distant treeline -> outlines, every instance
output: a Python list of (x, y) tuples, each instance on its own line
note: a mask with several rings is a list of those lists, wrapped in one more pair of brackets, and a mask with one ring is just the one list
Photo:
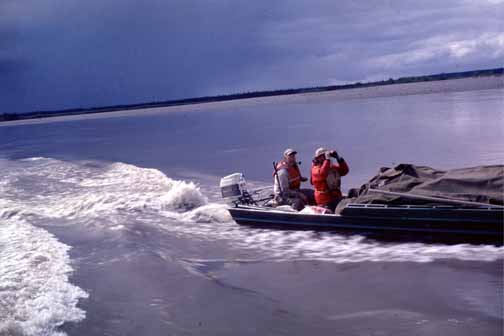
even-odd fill
[(31, 112), (18, 114), (10, 113), (0, 114), (0, 122), (6, 121), (41, 118), (95, 113), (99, 113), (124, 110), (183, 105), (225, 101), (241, 99), (298, 94), (302, 93), (321, 92), (388, 85), (456, 79), (472, 77), (497, 76), (504, 74), (504, 68), (496, 68), (494, 69), (489, 69), (429, 75), (422, 76), (404, 77), (373, 82), (362, 83), (358, 82), (351, 84), (324, 86), (305, 88), (289, 89), (266, 91), (261, 91), (222, 95), (174, 100), (124, 105), (116, 105), (103, 107), (81, 108), (77, 108), (61, 110), (52, 110)]

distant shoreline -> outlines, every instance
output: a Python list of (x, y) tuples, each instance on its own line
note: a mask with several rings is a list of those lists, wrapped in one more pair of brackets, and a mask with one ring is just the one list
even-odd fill
[(81, 108), (58, 110), (39, 111), (16, 114), (12, 113), (8, 113), (0, 114), (0, 122), (17, 121), (55, 117), (83, 115), (112, 112), (132, 110), (179, 106), (232, 101), (246, 99), (296, 95), (310, 93), (328, 93), (332, 91), (341, 91), (345, 90), (354, 91), (361, 91), (356, 89), (378, 87), (388, 87), (399, 84), (430, 82), (434, 82), (459, 79), (490, 77), (500, 77), (504, 75), (504, 68), (498, 68), (494, 69), (490, 69), (461, 72), (410, 77), (404, 77), (397, 79), (391, 79), (374, 82), (364, 83), (359, 82), (352, 84), (327, 86), (306, 88), (266, 91), (262, 91), (206, 97), (200, 97), (176, 100), (123, 105), (117, 105), (101, 107)]

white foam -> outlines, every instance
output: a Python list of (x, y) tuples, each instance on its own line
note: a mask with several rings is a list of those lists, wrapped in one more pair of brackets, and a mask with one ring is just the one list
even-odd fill
[[(216, 224), (221, 223), (228, 223), (232, 221), (232, 219), (227, 209), (227, 206), (223, 204), (217, 204), (214, 203), (201, 206), (191, 211), (185, 213), (180, 216), (180, 220), (185, 222), (206, 223)], [(215, 230), (215, 224), (214, 227)]]
[(72, 271), (68, 254), (69, 246), (58, 242), (56, 238), (43, 229), (37, 228), (25, 222), (14, 219), (3, 219), (0, 228), (0, 335), (61, 335), (57, 328), (66, 322), (74, 322), (82, 320), (85, 316), (85, 312), (77, 307), (78, 300), (88, 296), (83, 290), (69, 283), (69, 276)]
[[(224, 204), (210, 203), (197, 185), (191, 182), (173, 180), (158, 170), (138, 167), (122, 163), (115, 163), (103, 166), (80, 162), (73, 163), (41, 158), (26, 162), (16, 169), (9, 169), (0, 187), (3, 194), (10, 195), (8, 199), (0, 200), (0, 218), (13, 218), (28, 219), (38, 216), (105, 228), (112, 230), (126, 230), (130, 224), (140, 222), (144, 225), (152, 225), (177, 235), (184, 235), (192, 239), (209, 240), (225, 240), (228, 245), (255, 253), (260, 253), (262, 258), (274, 260), (324, 260), (339, 263), (369, 261), (402, 261), (425, 262), (442, 259), (477, 260), (490, 261), (504, 258), (504, 248), (484, 245), (478, 246), (465, 244), (451, 245), (412, 243), (391, 243), (387, 244), (365, 239), (360, 236), (343, 236), (335, 234), (306, 231), (299, 232), (255, 229), (240, 226), (233, 222)], [(29, 182), (29, 187), (39, 191), (22, 190), (22, 180), (34, 176)]]
[(372, 261), (377, 262), (397, 262), (401, 261), (420, 262), (429, 262), (441, 259), (475, 260), (484, 261), (493, 261), (504, 257), (504, 248), (487, 245), (475, 245), (465, 244), (453, 245), (413, 243), (384, 243), (365, 239), (361, 236), (344, 236), (328, 233), (298, 232), (291, 233), (287, 232), (271, 232), (265, 231), (245, 237), (242, 246), (259, 246), (272, 252), (273, 257), (280, 260), (322, 260), (340, 263)]
[(188, 183), (184, 181), (174, 181), (172, 186), (168, 192), (160, 197), (161, 204), (162, 204), (164, 209), (168, 208), (176, 210), (186, 211), (191, 210), (197, 207), (207, 204), (208, 200), (201, 192), (197, 186), (193, 182)]
[[(138, 212), (168, 210), (176, 212), (185, 212), (208, 203), (207, 199), (201, 192), (198, 186), (191, 182), (179, 181), (168, 178), (158, 170), (141, 168), (121, 163), (115, 163), (105, 167), (96, 167), (47, 159), (40, 159), (35, 161), (31, 160), (33, 164), (11, 172), (4, 181), (3, 188), (18, 194), (14, 201), (4, 207), (0, 215), (9, 216), (15, 213), (24, 218), (39, 216), (50, 218), (83, 219), (87, 223), (98, 224), (92, 219), (101, 218), (106, 218), (114, 224), (123, 220), (125, 216)], [(20, 178), (32, 178), (29, 188), (39, 187), (40, 193), (20, 191), (18, 180)]]

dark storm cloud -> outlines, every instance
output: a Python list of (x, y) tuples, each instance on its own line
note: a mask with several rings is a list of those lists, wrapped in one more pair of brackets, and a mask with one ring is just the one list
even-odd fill
[(123, 1), (31, 0), (21, 1), (5, 0), (0, 5), (0, 112), (119, 104), (205, 95), (279, 88), (285, 88), (379, 79), (409, 75), (501, 66), (504, 53), (503, 5), (501, 1), (369, 1), (358, 3), (354, 1), (180, 1)]

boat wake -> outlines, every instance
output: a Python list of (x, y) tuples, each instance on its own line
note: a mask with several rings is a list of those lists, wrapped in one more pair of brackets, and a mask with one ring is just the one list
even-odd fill
[(402, 261), (427, 262), (439, 259), (450, 259), (490, 261), (503, 258), (504, 248), (487, 245), (473, 245), (467, 244), (451, 245), (416, 243), (385, 243), (367, 239), (359, 235), (345, 236), (328, 232), (300, 231), (282, 231), (244, 227), (233, 223), (225, 204), (210, 200), (201, 189), (213, 190), (214, 186), (200, 186), (195, 183), (171, 179), (158, 170), (138, 167), (124, 163), (68, 162), (45, 158), (33, 158), (17, 161), (0, 161), (0, 166), (4, 165), (3, 174), (0, 183), (0, 194), (4, 196), (0, 217), (25, 220), (46, 225), (77, 225), (99, 230), (128, 230), (133, 227), (138, 231), (138, 224), (166, 233), (202, 241), (225, 241), (227, 245), (248, 253), (259, 252), (261, 258), (280, 260), (316, 259), (340, 263), (370, 261)]
[(92, 219), (107, 218), (108, 222), (101, 225), (108, 227), (112, 223), (122, 222), (124, 218), (132, 214), (165, 211), (176, 213), (183, 213), (208, 203), (207, 199), (193, 183), (173, 180), (163, 175), (160, 171), (153, 169), (145, 169), (121, 163), (102, 165), (95, 163), (72, 163), (42, 158), (34, 158), (15, 162), (11, 168), (4, 172), (0, 191), (7, 195), (6, 204), (0, 214), (4, 217), (29, 218), (40, 217), (71, 220), (79, 219), (88, 225), (100, 225)]
[[(86, 313), (77, 307), (79, 300), (88, 297), (83, 290), (70, 283), (72, 268), (68, 253), (70, 247), (60, 242), (48, 231), (52, 226), (81, 228), (98, 232), (137, 232), (143, 230), (155, 230), (162, 241), (168, 241), (171, 235), (195, 242), (190, 246), (198, 246), (198, 242), (232, 249), (225, 258), (221, 255), (204, 256), (227, 262), (320, 260), (337, 263), (360, 262), (428, 262), (441, 259), (492, 261), (503, 258), (504, 248), (487, 245), (438, 245), (418, 243), (386, 243), (370, 240), (360, 236), (347, 236), (326, 232), (304, 231), (280, 231), (239, 226), (232, 221), (225, 204), (213, 200), (216, 187), (171, 179), (158, 170), (142, 168), (123, 163), (69, 162), (45, 158), (33, 158), (16, 161), (0, 160), (0, 218), (2, 222), (0, 229), (0, 334), (20, 334), (24, 335), (57, 334), (57, 328), (66, 322), (82, 320)], [(181, 261), (195, 257), (179, 250), (175, 259)], [(161, 249), (162, 245), (154, 247), (145, 242), (144, 246)], [(152, 251), (162, 256), (167, 251)], [(134, 239), (148, 239), (136, 234)]]
[(85, 312), (77, 307), (78, 300), (87, 297), (87, 293), (69, 282), (69, 276), (72, 272), (68, 251), (70, 247), (57, 241), (55, 237), (43, 229), (35, 227), (24, 221), (3, 218), (0, 227), (0, 335), (59, 335), (57, 328), (66, 322), (76, 322), (82, 320), (85, 316)]

